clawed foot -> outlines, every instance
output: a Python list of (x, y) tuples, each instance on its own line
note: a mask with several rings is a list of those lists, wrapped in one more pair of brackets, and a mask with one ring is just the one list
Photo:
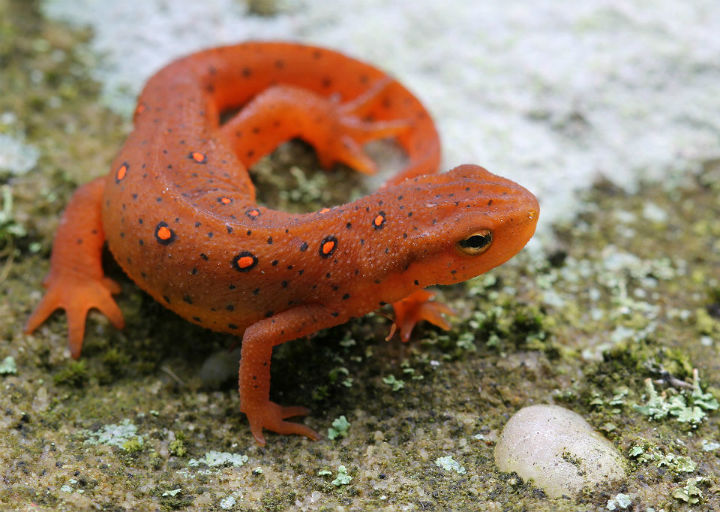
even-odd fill
[(68, 333), (71, 356), (76, 359), (80, 356), (84, 334), (86, 317), (89, 310), (95, 308), (102, 312), (116, 328), (122, 328), (124, 324), (123, 315), (112, 296), (120, 292), (120, 286), (109, 278), (104, 278), (97, 280), (83, 276), (71, 274), (56, 276), (52, 275), (45, 280), (43, 284), (47, 289), (46, 293), (26, 323), (25, 332), (29, 335), (52, 314), (58, 308), (65, 309), (67, 314)]
[(327, 126), (333, 125), (330, 132), (332, 136), (324, 140), (319, 140), (314, 142), (319, 159), (322, 166), (328, 168), (335, 162), (340, 162), (360, 172), (367, 174), (374, 174), (377, 170), (377, 166), (370, 157), (366, 155), (363, 149), (364, 144), (373, 140), (400, 135), (410, 128), (410, 123), (405, 120), (371, 121), (366, 119), (366, 114), (378, 99), (383, 90), (391, 83), (392, 79), (385, 79), (379, 81), (370, 89), (350, 102), (339, 104), (326, 100), (333, 111), (334, 122)]
[(303, 435), (313, 440), (317, 440), (320, 438), (319, 434), (307, 426), (298, 423), (283, 421), (287, 418), (306, 415), (310, 412), (307, 408), (300, 406), (294, 406), (284, 407), (270, 401), (267, 401), (261, 404), (250, 404), (246, 407), (240, 409), (247, 415), (250, 425), (251, 431), (257, 443), (263, 447), (266, 443), (263, 433), (263, 428), (281, 434), (294, 434)]
[(437, 302), (430, 302), (430, 298), (434, 297), (434, 293), (424, 290), (418, 290), (409, 296), (393, 304), (395, 315), (395, 320), (390, 333), (386, 339), (391, 339), (398, 329), (402, 342), (408, 342), (414, 327), (419, 321), (425, 320), (445, 330), (450, 330), (450, 323), (442, 316), (444, 314), (454, 316), (455, 312), (445, 304)]

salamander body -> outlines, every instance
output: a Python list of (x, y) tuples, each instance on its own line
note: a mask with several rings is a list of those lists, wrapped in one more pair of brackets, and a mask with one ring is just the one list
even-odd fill
[[(264, 445), (263, 429), (318, 438), (309, 427), (285, 419), (309, 412), (304, 407), (282, 407), (269, 400), (271, 352), (274, 346), (368, 313), (387, 303), (394, 304), (401, 337), (407, 341), (416, 322), (424, 319), (446, 328), (447, 306), (431, 301), (425, 286), (461, 282), (503, 263), (519, 251), (533, 235), (539, 211), (535, 197), (522, 187), (472, 164), (439, 174), (440, 144), (432, 120), (420, 102), (398, 82), (373, 67), (330, 50), (290, 43), (254, 42), (202, 51), (169, 64), (149, 80), (138, 100), (132, 132), (115, 159), (110, 173), (81, 187), (72, 198), (55, 237), (46, 294), (26, 324), (30, 333), (58, 307), (67, 311), (71, 354), (79, 358), (87, 310), (97, 307), (119, 328), (124, 320), (112, 296), (120, 288), (103, 275), (100, 256), (104, 242), (130, 278), (162, 304), (187, 320), (207, 328), (243, 337), (239, 379), (241, 410), (247, 414), (254, 439)], [(291, 214), (258, 206), (247, 168), (282, 142), (298, 137), (312, 143), (324, 167), (339, 161), (367, 174), (375, 171), (375, 164), (363, 152), (361, 145), (376, 138), (394, 137), (407, 155), (407, 166), (375, 193), (351, 203), (306, 214)], [(239, 111), (221, 125), (220, 114), (239, 107)]]

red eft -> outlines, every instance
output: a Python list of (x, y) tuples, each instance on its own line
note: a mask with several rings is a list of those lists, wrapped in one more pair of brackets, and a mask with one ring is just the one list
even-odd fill
[[(54, 240), (45, 295), (27, 322), (26, 332), (31, 333), (57, 308), (66, 309), (71, 356), (79, 358), (88, 310), (96, 307), (119, 329), (125, 322), (113, 297), (121, 288), (102, 273), (101, 252), (105, 241), (118, 263), (137, 285), (178, 315), (203, 327), (242, 336), (239, 382), (240, 408), (246, 414), (255, 440), (264, 445), (263, 429), (317, 439), (316, 431), (285, 419), (308, 414), (306, 407), (283, 407), (269, 400), (272, 347), (365, 314), (386, 303), (395, 305), (397, 327), (405, 342), (417, 320), (427, 320), (444, 328), (450, 327), (441, 315), (450, 309), (429, 299), (428, 286), (461, 282), (502, 264), (523, 248), (534, 233), (540, 208), (535, 197), (523, 187), (472, 164), (438, 174), (441, 144), (427, 110), (403, 85), (372, 66), (327, 49), (284, 42), (251, 42), (202, 51), (170, 63), (150, 79), (140, 95), (134, 117), (134, 128), (106, 175), (77, 189), (63, 215)], [(281, 143), (298, 136), (313, 145), (323, 167), (340, 162), (366, 174), (377, 170), (361, 146), (372, 139), (394, 137), (407, 156), (407, 166), (375, 193), (350, 203), (308, 214), (291, 214), (258, 206), (247, 168)], [(222, 125), (220, 113), (243, 107)]]

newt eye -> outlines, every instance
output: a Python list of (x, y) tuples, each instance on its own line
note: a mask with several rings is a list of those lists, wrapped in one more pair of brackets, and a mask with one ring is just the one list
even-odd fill
[(478, 255), (486, 251), (490, 246), (492, 242), (492, 231), (485, 229), (478, 231), (463, 239), (457, 242), (456, 245), (459, 250), (464, 253), (473, 256)]

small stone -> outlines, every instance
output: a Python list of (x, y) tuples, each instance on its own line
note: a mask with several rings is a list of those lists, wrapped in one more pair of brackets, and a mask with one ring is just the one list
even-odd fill
[(515, 472), (526, 481), (531, 480), (551, 497), (572, 496), (585, 487), (595, 487), (625, 477), (624, 460), (612, 444), (598, 433), (579, 415), (562, 407), (551, 405), (537, 405), (521, 409), (506, 424), (495, 450), (495, 462), (502, 472)]

